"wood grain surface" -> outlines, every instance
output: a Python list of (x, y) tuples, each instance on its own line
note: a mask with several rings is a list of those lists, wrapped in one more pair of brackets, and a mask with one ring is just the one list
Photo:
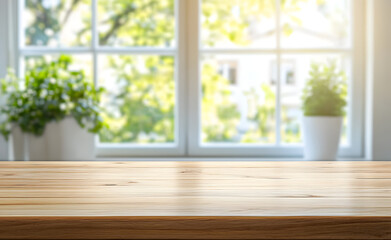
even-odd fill
[(391, 162), (0, 162), (0, 239), (185, 239), (391, 239)]

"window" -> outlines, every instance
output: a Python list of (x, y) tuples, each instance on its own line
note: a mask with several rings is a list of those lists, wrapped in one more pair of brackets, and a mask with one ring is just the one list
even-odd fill
[(62, 54), (71, 55), (74, 61), (74, 67), (83, 69), (90, 80), (106, 89), (101, 101), (105, 110), (102, 114), (109, 127), (100, 133), (96, 140), (96, 147), (104, 152), (109, 148), (131, 149), (131, 154), (149, 154), (145, 147), (154, 152), (176, 155), (181, 153), (183, 148), (179, 143), (178, 94), (180, 85), (178, 77), (178, 70), (181, 66), (178, 51), (178, 1), (172, 0), (136, 0), (132, 1), (116, 0), (84, 0), (80, 1), (66, 0), (21, 0), (19, 16), (22, 28), (20, 36), (22, 63), (27, 68), (33, 67), (39, 61), (48, 61)]
[(341, 156), (361, 156), (362, 131), (361, 80), (362, 46), (363, 32), (359, 27), (363, 18), (363, 0), (229, 0), (80, 0), (19, 0), (19, 42), (20, 70), (33, 67), (40, 61), (48, 61), (62, 54), (71, 55), (74, 60), (74, 67), (84, 69), (88, 78), (96, 84), (108, 89), (101, 100), (105, 110), (103, 115), (109, 126), (95, 138), (98, 156), (269, 156), (281, 157), (300, 156), (302, 147), (300, 97), (302, 89), (307, 79), (310, 65), (315, 62), (337, 61), (339, 67), (345, 71), (349, 80), (349, 103), (341, 148)]

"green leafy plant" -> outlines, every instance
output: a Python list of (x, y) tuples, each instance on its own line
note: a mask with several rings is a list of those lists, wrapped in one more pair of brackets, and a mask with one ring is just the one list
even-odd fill
[(0, 113), (4, 116), (0, 123), (0, 134), (8, 139), (12, 126), (19, 126), (23, 132), (39, 136), (43, 135), (47, 124), (53, 122), (58, 122), (67, 117), (73, 117), (82, 128), (86, 128), (89, 132), (98, 133), (105, 125), (100, 113), (99, 101), (100, 95), (104, 90), (103, 88), (96, 89), (93, 84), (87, 81), (85, 75), (84, 71), (75, 70), (71, 70), (72, 58), (68, 56), (62, 55), (56, 61), (47, 62), (43, 58), (36, 62), (33, 67), (27, 70), (25, 76), (24, 80), (19, 80), (11, 70), (6, 78), (1, 80), (0, 85), (0, 94), (5, 98), (6, 104), (0, 108)]
[(310, 78), (303, 91), (303, 106), (302, 106), (305, 116), (345, 116), (345, 107), (347, 104), (346, 100), (347, 92), (346, 75), (344, 71), (338, 69), (336, 61), (330, 61), (329, 63), (321, 64), (314, 63), (311, 65)]

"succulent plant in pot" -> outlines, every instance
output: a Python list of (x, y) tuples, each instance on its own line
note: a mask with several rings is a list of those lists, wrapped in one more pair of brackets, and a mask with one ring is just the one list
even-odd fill
[(100, 113), (99, 100), (100, 94), (105, 90), (101, 88), (97, 89), (91, 82), (87, 81), (84, 71), (78, 70), (72, 70), (72, 58), (65, 55), (61, 55), (56, 60), (47, 62), (43, 59), (35, 63), (33, 68), (27, 69), (25, 75), (24, 79), (18, 79), (11, 70), (6, 78), (1, 80), (0, 85), (0, 94), (5, 97), (5, 102), (4, 106), (0, 106), (0, 113), (4, 116), (0, 122), (0, 133), (8, 140), (13, 128), (18, 128), (24, 133), (38, 137), (42, 137), (46, 133), (48, 126), (54, 123), (60, 123), (69, 119), (74, 119), (79, 127), (86, 130), (91, 133), (98, 133), (105, 125)]
[(337, 156), (345, 110), (347, 103), (346, 99), (347, 95), (346, 73), (338, 68), (336, 61), (330, 61), (322, 64), (313, 63), (310, 72), (310, 77), (304, 89), (302, 98), (303, 102), (302, 108), (304, 113), (303, 125), (305, 146), (304, 151), (305, 158), (308, 160), (335, 160)]

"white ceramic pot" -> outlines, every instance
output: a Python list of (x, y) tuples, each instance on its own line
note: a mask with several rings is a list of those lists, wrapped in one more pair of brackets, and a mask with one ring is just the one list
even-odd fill
[[(7, 142), (4, 137), (0, 135), (0, 161), (4, 160), (8, 160), (8, 156), (9, 148)], [(0, 106), (4, 105), (4, 104), (6, 101), (6, 99), (4, 95), (0, 96)], [(5, 116), (0, 114), (0, 121), (4, 120)]]
[(303, 117), (304, 143), (304, 155), (306, 160), (336, 160), (338, 152), (340, 140), (343, 121), (343, 117), (318, 117)]
[(13, 132), (13, 154), (15, 160), (26, 160), (25, 152), (27, 148), (28, 156), (27, 155), (28, 160), (57, 160), (61, 161), (70, 160), (83, 160), (85, 161), (94, 159), (94, 135), (87, 132), (87, 130), (80, 128), (76, 121), (71, 118), (67, 118), (58, 123), (51, 123), (47, 125), (44, 135), (40, 137), (36, 137), (31, 135), (27, 135), (27, 143), (26, 145), (25, 137), (17, 127)]
[(7, 160), (8, 160), (8, 145), (5, 139), (1, 136), (0, 137), (0, 161)]

